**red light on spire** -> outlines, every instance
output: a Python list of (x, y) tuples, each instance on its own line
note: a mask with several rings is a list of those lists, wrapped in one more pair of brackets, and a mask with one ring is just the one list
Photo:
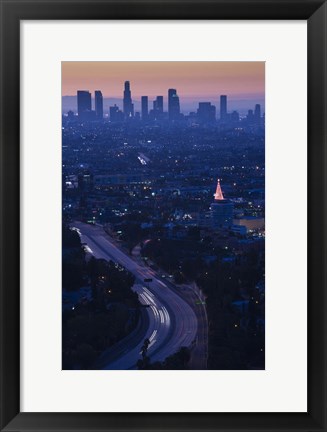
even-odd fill
[(220, 200), (224, 200), (223, 194), (221, 188), (220, 183), (220, 179), (218, 179), (217, 184), (216, 193), (214, 194), (215, 200), (220, 201)]

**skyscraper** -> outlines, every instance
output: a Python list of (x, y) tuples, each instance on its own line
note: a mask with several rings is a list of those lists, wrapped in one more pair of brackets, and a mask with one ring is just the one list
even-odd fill
[(225, 95), (221, 95), (220, 98), (220, 120), (225, 121), (227, 118), (227, 96)]
[(157, 120), (162, 119), (163, 115), (163, 96), (157, 96), (155, 100), (153, 102), (153, 109), (150, 114), (152, 118), (152, 120), (156, 119)]
[(157, 96), (156, 101), (156, 107), (157, 111), (161, 114), (163, 113), (163, 96)]
[(77, 104), (78, 114), (79, 120), (87, 120), (89, 117), (91, 113), (91, 93), (88, 91), (77, 90)]
[(168, 92), (168, 109), (169, 119), (171, 120), (175, 120), (179, 119), (180, 115), (180, 108), (179, 97), (178, 97), (176, 89), (169, 89)]
[(261, 108), (260, 104), (256, 104), (255, 106), (254, 117), (255, 123), (259, 125), (260, 124), (261, 114)]
[(230, 119), (232, 123), (238, 123), (240, 119), (239, 117), (239, 113), (237, 111), (233, 111), (230, 115)]
[(129, 81), (125, 81), (124, 85), (124, 89), (123, 108), (125, 119), (133, 117), (134, 113), (134, 107), (132, 101), (130, 87), (130, 83)]
[(141, 99), (141, 106), (142, 116), (142, 120), (146, 120), (148, 117), (148, 96), (142, 96)]
[(103, 99), (102, 92), (98, 90), (96, 90), (95, 93), (95, 107), (96, 117), (99, 119), (103, 119)]
[(216, 117), (216, 107), (209, 102), (200, 102), (198, 107), (197, 114), (199, 122), (204, 123), (211, 123), (215, 121)]
[(253, 124), (254, 120), (254, 117), (253, 110), (248, 110), (247, 119), (248, 124)]
[(109, 109), (110, 117), (110, 121), (113, 122), (120, 122), (124, 120), (124, 113), (118, 109), (120, 108), (115, 104), (115, 105), (110, 107)]
[(222, 192), (220, 184), (220, 180), (218, 178), (217, 184), (216, 191), (214, 195), (214, 201), (211, 205), (212, 225), (213, 229), (217, 229), (232, 226), (233, 222), (233, 207), (234, 209), (233, 203), (225, 199)]

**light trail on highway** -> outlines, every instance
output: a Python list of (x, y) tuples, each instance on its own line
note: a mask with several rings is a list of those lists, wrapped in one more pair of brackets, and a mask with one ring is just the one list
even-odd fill
[[(96, 258), (100, 258), (116, 262), (124, 267), (134, 275), (136, 279), (133, 289), (138, 295), (140, 303), (145, 305), (149, 320), (149, 324), (143, 339), (135, 346), (123, 353), (120, 357), (108, 362), (103, 369), (116, 370), (136, 369), (136, 363), (141, 357), (141, 349), (145, 338), (150, 340), (147, 353), (152, 363), (156, 361), (162, 361), (169, 356), (175, 353), (183, 346), (190, 347), (197, 336), (197, 318), (190, 305), (163, 283), (154, 272), (138, 263), (118, 248), (104, 231), (102, 227), (90, 225), (75, 221), (72, 225), (80, 234), (82, 243), (86, 244), (87, 251)], [(144, 279), (152, 279), (152, 282), (145, 286)]]

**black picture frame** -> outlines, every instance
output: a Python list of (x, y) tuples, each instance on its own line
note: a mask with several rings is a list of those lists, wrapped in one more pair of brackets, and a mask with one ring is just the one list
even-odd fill
[[(327, 6), (325, 0), (168, 0), (164, 1), (128, 0), (67, 0), (63, 1), (45, 0), (0, 0), (1, 14), (1, 104), (0, 112), (1, 138), (0, 174), (1, 178), (1, 209), (0, 218), (1, 240), (0, 250), (1, 256), (1, 296), (0, 300), (1, 314), (1, 364), (0, 377), (1, 431), (163, 431), (327, 431), (326, 368), (326, 255), (326, 115)], [(20, 154), (20, 20), (170, 19), (205, 19), (307, 20), (308, 28), (308, 352), (308, 413), (35, 413), (20, 413), (20, 406)]]

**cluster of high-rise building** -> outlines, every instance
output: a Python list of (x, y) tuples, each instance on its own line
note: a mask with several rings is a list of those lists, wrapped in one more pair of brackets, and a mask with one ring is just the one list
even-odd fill
[(95, 109), (96, 110), (92, 111), (92, 97), (90, 92), (86, 91), (78, 90), (77, 93), (77, 110), (78, 116), (82, 121), (93, 120), (99, 120), (103, 119), (103, 98), (102, 93), (99, 89), (95, 91)]
[[(164, 96), (160, 95), (155, 98), (152, 103), (152, 107), (149, 106), (149, 96), (141, 96), (141, 111), (135, 111), (132, 98), (130, 82), (125, 80), (123, 95), (123, 109), (121, 110), (116, 104), (109, 107), (109, 119), (113, 122), (121, 122), (133, 119), (147, 122), (165, 120), (177, 122), (186, 119), (190, 119), (198, 122), (204, 124), (216, 122), (217, 118), (216, 113), (216, 106), (209, 102), (199, 102), (197, 112), (190, 112), (188, 116), (184, 116), (181, 112), (180, 104), (180, 100), (176, 89), (168, 89), (168, 111), (164, 112)], [(92, 110), (92, 97), (90, 91), (77, 90), (77, 111), (79, 119), (83, 121), (87, 121), (101, 120), (104, 118), (103, 97), (100, 90), (95, 90), (95, 110)], [(220, 116), (218, 120), (222, 124), (234, 124), (240, 121), (239, 113), (236, 111), (229, 113), (227, 109), (227, 95), (220, 95)], [(263, 121), (260, 104), (256, 104), (254, 110), (249, 110), (245, 120), (250, 124), (260, 126)], [(73, 117), (73, 113), (69, 111), (68, 116)]]

